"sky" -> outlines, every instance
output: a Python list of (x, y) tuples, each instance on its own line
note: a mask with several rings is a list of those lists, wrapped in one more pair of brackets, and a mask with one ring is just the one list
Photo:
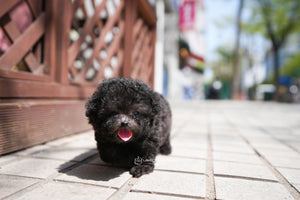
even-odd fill
[(217, 23), (221, 24), (223, 22), (228, 18), (234, 19), (236, 17), (238, 2), (238, 0), (204, 0), (205, 12), (205, 24), (206, 28), (205, 32), (206, 50), (206, 55), (205, 57), (207, 62), (211, 61), (217, 56), (215, 52), (217, 48), (221, 45), (228, 46), (233, 46), (235, 40), (236, 30), (234, 26), (229, 24), (227, 26), (221, 27), (218, 26)]
[[(221, 27), (217, 25), (225, 22), (223, 21), (230, 18), (234, 19), (236, 15), (238, 3), (238, 0), (204, 0), (205, 20), (205, 60), (207, 65), (212, 61), (216, 59), (218, 56), (216, 52), (217, 48), (224, 45), (229, 47), (234, 45), (235, 31), (236, 30), (234, 26), (229, 24)], [(204, 80), (208, 82), (211, 81), (214, 76), (212, 69), (206, 66), (204, 73)]]
[[(219, 46), (232, 47), (235, 45), (236, 31), (235, 20), (237, 13), (238, 8), (239, 0), (204, 0), (205, 12), (205, 37), (206, 55), (205, 53), (206, 64), (212, 61), (218, 57), (216, 50)], [(256, 81), (260, 82), (264, 80), (266, 74), (265, 67), (261, 63), (257, 63), (252, 70), (246, 70), (244, 74), (244, 84), (248, 87), (254, 84), (253, 81), (253, 73), (255, 73)], [(255, 36), (255, 45), (251, 46), (253, 52), (251, 53), (255, 53), (257, 60), (262, 60), (266, 46), (265, 40), (260, 36)], [(205, 74), (205, 79), (209, 80), (213, 77), (213, 73), (210, 68), (206, 68)], [(251, 13), (244, 6), (243, 14), (243, 18), (246, 17), (246, 18), (251, 17)], [(241, 44), (248, 41), (242, 37), (240, 41)], [(224, 22), (225, 26), (220, 27), (220, 26), (216, 24), (223, 24)], [(231, 19), (231, 23), (227, 21)]]

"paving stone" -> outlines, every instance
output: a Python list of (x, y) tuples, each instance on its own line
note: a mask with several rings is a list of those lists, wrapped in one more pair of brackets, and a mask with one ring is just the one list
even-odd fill
[(173, 148), (182, 147), (192, 148), (205, 149), (203, 150), (207, 149), (207, 139), (197, 140), (195, 140), (191, 138), (174, 138), (171, 142), (171, 144)]
[(196, 139), (196, 142), (207, 141), (207, 134), (206, 127), (205, 129), (204, 127), (202, 132), (198, 131), (187, 131), (186, 132), (185, 127), (182, 127), (179, 131), (174, 139), (177, 140), (177, 139), (182, 140), (187, 140), (191, 142), (195, 141)]
[[(256, 134), (249, 133), (245, 133), (243, 129), (239, 129), (239, 132), (243, 132), (240, 134), (247, 138), (248, 141), (252, 144), (257, 144), (257, 146), (259, 146), (267, 148), (268, 145), (272, 145), (270, 146), (273, 147), (277, 144), (278, 144), (278, 141), (275, 140), (270, 136), (264, 133)], [(262, 145), (265, 144), (266, 146), (264, 146)]]
[(16, 192), (33, 184), (39, 181), (38, 179), (34, 179), (22, 177), (17, 177), (5, 175), (1, 175), (0, 173), (0, 199), (1, 199)]
[(290, 157), (298, 157), (298, 155), (300, 160), (300, 154), (288, 148), (289, 149), (282, 149), (266, 148), (256, 148), (257, 151), (264, 156), (273, 156), (277, 157), (275, 156)]
[(96, 142), (94, 138), (95, 138), (93, 132), (88, 132), (90, 133), (82, 134), (78, 135), (75, 139), (65, 144), (64, 147), (79, 148), (91, 149), (95, 149), (96, 147)]
[[(253, 154), (253, 152), (251, 148), (243, 141), (229, 142), (231, 141), (221, 141), (223, 140), (217, 141), (213, 140), (212, 143), (213, 145), (211, 146), (215, 147), (216, 151), (223, 151), (223, 148), (225, 152), (241, 153)], [(241, 152), (238, 151), (238, 149), (240, 149)]]
[(206, 186), (205, 185), (205, 175), (200, 175), (184, 173), (170, 172), (154, 171), (153, 173), (146, 175), (142, 176), (140, 180), (133, 186), (132, 191), (136, 190), (150, 192), (160, 192), (168, 194), (176, 194), (187, 195), (196, 197), (205, 197)]
[(237, 163), (218, 161), (214, 161), (213, 164), (214, 173), (217, 174), (227, 175), (238, 176), (255, 178), (259, 178), (273, 180), (277, 180), (275, 176), (272, 173), (266, 166), (255, 165), (249, 164)]
[(212, 134), (211, 140), (212, 138), (213, 143), (215, 143), (236, 144), (246, 145), (242, 138), (238, 136), (228, 133), (229, 134)]
[[(284, 143), (287, 144), (294, 142), (299, 144), (300, 142), (297, 136), (292, 134), (287, 134), (287, 131), (284, 131), (286, 132), (281, 132), (283, 133), (279, 134), (274, 135), (275, 138)], [(289, 129), (287, 128), (286, 128), (287, 130)]]
[(240, 199), (247, 200), (252, 200), (279, 199), (292, 200), (294, 199), (288, 192), (285, 187), (278, 183), (248, 180), (229, 178), (215, 177), (216, 196), (218, 200), (219, 199), (242, 200)]
[(78, 167), (57, 177), (56, 180), (69, 181), (83, 183), (113, 187), (121, 187), (131, 176), (128, 171), (120, 168), (92, 165), (82, 165)]
[(300, 191), (300, 184), (293, 184), (293, 185), (298, 191), (299, 193)]
[(87, 140), (92, 141), (94, 138), (94, 134), (92, 130), (89, 131), (73, 135), (71, 135), (61, 138), (51, 141), (45, 144), (45, 145), (50, 146), (57, 146), (66, 145), (73, 142), (79, 141), (83, 141)]
[(180, 135), (184, 135), (182, 136), (193, 134), (195, 136), (207, 134), (207, 123), (200, 122), (194, 121), (190, 122), (189, 123), (184, 125), (185, 126), (182, 126)]
[(3, 166), (0, 170), (1, 175), (2, 174), (8, 174), (15, 175), (32, 177), (39, 178), (45, 178), (55, 173), (56, 173), (63, 168), (69, 167), (71, 165), (75, 163), (70, 162), (51, 160), (35, 158), (25, 158), (8, 164)]
[(174, 136), (174, 140), (178, 140), (180, 141), (185, 140), (192, 143), (194, 142), (198, 143), (201, 142), (205, 142), (206, 144), (207, 138), (207, 133), (191, 132), (187, 132), (183, 130), (185, 128), (182, 128), (176, 136), (175, 138)]
[(59, 159), (69, 161), (81, 161), (93, 155), (97, 154), (97, 150), (95, 149), (88, 149), (76, 148), (64, 146), (60, 147), (55, 147), (44, 150), (34, 154), (32, 154), (33, 156), (38, 157), (48, 158)]
[(264, 140), (252, 142), (250, 142), (252, 146), (258, 149), (266, 149), (281, 151), (291, 151), (291, 150), (288, 146), (284, 145), (278, 141), (277, 141), (273, 139), (271, 140)]
[(277, 168), (277, 170), (292, 184), (300, 193), (300, 169), (293, 169), (281, 168)]
[(39, 145), (32, 147), (18, 152), (14, 155), (17, 155), (26, 156), (31, 154), (40, 152), (41, 151), (45, 150), (49, 148), (49, 146), (43, 145)]
[(171, 138), (176, 136), (177, 135), (178, 135), (180, 128), (179, 126), (174, 127), (173, 125), (171, 128), (171, 134), (170, 132)]
[(172, 148), (172, 153), (169, 155), (174, 156), (180, 156), (190, 158), (198, 158), (205, 159), (206, 157), (206, 150), (192, 147), (187, 147), (175, 146), (175, 144)]
[(282, 167), (293, 168), (300, 169), (300, 156), (295, 157), (291, 157), (287, 155), (285, 156), (268, 156), (268, 155), (264, 157), (273, 165), (278, 167)]
[(7, 163), (8, 163), (14, 160), (18, 159), (18, 157), (13, 155), (8, 155), (0, 157), (0, 168), (1, 170), (1, 166), (6, 164)]
[(234, 129), (227, 123), (225, 118), (222, 118), (218, 119), (218, 121), (214, 118), (216, 117), (210, 117), (215, 119), (209, 121), (211, 122), (210, 125), (210, 133), (214, 135), (214, 134), (223, 133), (230, 133), (230, 134), (234, 132)]
[(215, 118), (209, 121), (211, 122), (210, 125), (210, 131), (212, 135), (216, 134), (227, 135), (231, 135), (235, 132), (235, 128), (234, 128), (228, 124), (225, 118), (220, 118), (219, 121), (215, 121)]
[(242, 154), (238, 153), (224, 152), (213, 152), (213, 159), (217, 161), (228, 161), (240, 163), (245, 163), (252, 164), (263, 165), (263, 163), (259, 158), (259, 157), (253, 154)]
[(199, 200), (199, 198), (188, 198), (180, 197), (165, 195), (161, 195), (153, 193), (149, 194), (145, 193), (131, 192), (127, 194), (123, 200), (197, 200), (195, 199)]
[[(299, 153), (300, 151), (300, 141), (299, 140), (297, 141), (288, 141), (287, 143), (295, 149), (297, 149)], [(299, 137), (298, 135), (297, 137)], [(300, 133), (300, 130), (299, 131)]]
[(241, 127), (238, 129), (242, 135), (247, 136), (248, 139), (249, 137), (249, 141), (258, 141), (267, 139), (271, 139), (271, 136), (267, 135), (260, 129), (258, 129), (254, 127)]
[(194, 128), (194, 131), (190, 130), (191, 131), (186, 131), (185, 128), (182, 128), (182, 130), (180, 132), (176, 137), (176, 139), (183, 140), (188, 140), (193, 141), (197, 140), (198, 142), (205, 141), (206, 143), (207, 139), (207, 130), (204, 128), (201, 133), (201, 131), (197, 131), (198, 128)]
[(279, 139), (289, 139), (293, 137), (293, 134), (291, 134), (291, 129), (290, 131), (288, 126), (285, 126), (288, 124), (282, 124), (281, 126), (273, 127), (266, 127), (265, 130), (270, 134)]
[(114, 189), (97, 187), (98, 186), (84, 185), (75, 184), (69, 183), (51, 182), (45, 185), (42, 185), (27, 193), (26, 193), (15, 200), (47, 200), (51, 199), (60, 200), (70, 199), (75, 200), (84, 200), (82, 199), (94, 200), (105, 199), (109, 197), (115, 191)]
[(76, 140), (74, 137), (78, 135), (71, 135), (69, 136), (68, 136), (54, 140), (46, 143), (45, 145), (50, 146), (59, 146), (64, 145), (68, 143)]
[(179, 158), (168, 156), (159, 156), (156, 158), (155, 169), (170, 170), (177, 171), (188, 172), (205, 173), (206, 164), (205, 160), (195, 159), (183, 158)]
[(254, 154), (254, 151), (247, 145), (245, 143), (240, 145), (232, 143), (233, 144), (229, 144), (215, 143), (214, 140), (212, 144), (213, 150), (213, 151), (226, 152), (244, 153), (247, 154)]
[(70, 142), (64, 145), (64, 147), (69, 148), (74, 148), (91, 149), (95, 149), (97, 148), (96, 143), (95, 139), (94, 141), (94, 136), (91, 136), (91, 138), (84, 140), (78, 140)]
[[(214, 173), (230, 176), (228, 178), (215, 176), (215, 184), (218, 199), (292, 199), (285, 187), (278, 182), (251, 180), (251, 178), (277, 180), (268, 168), (261, 162), (259, 158), (237, 133), (241, 134), (299, 191), (300, 187), (299, 178), (299, 165), (300, 155), (281, 142), (289, 144), (296, 149), (300, 149), (298, 136), (300, 135), (299, 116), (300, 106), (294, 106), (269, 103), (258, 103), (221, 101), (207, 102), (192, 101), (188, 102), (173, 102), (173, 112), (172, 139), (173, 153), (169, 156), (157, 156), (155, 172), (142, 176), (124, 199), (200, 199), (205, 198), (206, 186), (206, 176), (196, 172), (204, 173), (206, 168), (208, 123), (210, 123), (210, 130), (213, 145)], [(60, 171), (59, 175), (53, 182), (45, 183), (21, 196), (15, 195), (20, 199), (106, 199), (132, 177), (127, 170), (117, 168), (103, 162), (98, 156), (93, 160), (83, 164), (77, 162), (97, 153), (93, 130), (80, 134), (70, 136), (28, 149), (9, 156), (0, 158), (0, 194), (0, 198), (13, 193), (39, 181), (40, 180), (28, 177), (45, 178)], [(77, 163), (77, 167), (69, 171), (62, 171), (58, 169), (67, 167)], [(282, 142), (275, 139), (273, 137), (279, 138)], [(4, 174), (13, 174), (14, 176)]]

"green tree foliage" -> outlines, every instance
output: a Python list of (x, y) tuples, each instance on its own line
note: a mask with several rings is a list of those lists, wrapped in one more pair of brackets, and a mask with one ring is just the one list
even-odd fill
[(300, 11), (299, 13), (300, 5), (300, 0), (257, 0), (248, 2), (248, 6), (252, 6), (252, 15), (250, 19), (245, 23), (243, 23), (242, 29), (247, 32), (252, 33), (261, 33), (266, 38), (271, 40), (274, 39), (277, 45), (282, 45), (290, 34), (297, 31), (300, 31), (300, 26), (299, 22), (300, 18)]
[(269, 39), (271, 43), (274, 60), (274, 75), (275, 85), (278, 93), (279, 83), (280, 69), (279, 62), (279, 49), (283, 46), (289, 35), (295, 32), (300, 31), (300, 0), (284, 0), (286, 1), (278, 0), (258, 0), (254, 1), (251, 1), (252, 11), (252, 16), (248, 22), (243, 26), (244, 31), (255, 33), (260, 32), (267, 39)]
[(281, 71), (282, 75), (300, 78), (300, 52), (297, 53), (288, 59), (284, 65), (284, 66)]
[(230, 82), (232, 78), (232, 70), (233, 54), (233, 50), (230, 48), (220, 46), (217, 50), (219, 56), (218, 60), (212, 63), (213, 70), (216, 77), (219, 77), (222, 82)]

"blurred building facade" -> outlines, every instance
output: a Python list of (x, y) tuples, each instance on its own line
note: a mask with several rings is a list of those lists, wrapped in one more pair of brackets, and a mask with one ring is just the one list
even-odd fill
[[(203, 73), (205, 49), (204, 34), (205, 27), (204, 22), (204, 9), (203, 0), (158, 0), (156, 3), (156, 9), (158, 18), (157, 27), (156, 60), (155, 89), (172, 99), (204, 99), (203, 84)], [(186, 45), (188, 50), (187, 55), (184, 55), (184, 63), (181, 62), (182, 60), (181, 44), (183, 40)]]

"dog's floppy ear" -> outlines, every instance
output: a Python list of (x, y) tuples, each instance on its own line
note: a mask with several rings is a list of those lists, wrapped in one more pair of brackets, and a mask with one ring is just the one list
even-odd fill
[(159, 94), (155, 92), (144, 82), (140, 80), (136, 80), (135, 83), (135, 87), (131, 89), (133, 89), (136, 92), (142, 95), (148, 97), (146, 98), (150, 99), (150, 103), (152, 108), (152, 114), (155, 115), (160, 112), (161, 109), (160, 104), (160, 98)]
[(109, 89), (108, 84), (111, 81), (107, 80), (105, 80), (101, 82), (96, 90), (92, 96), (88, 100), (86, 104), (86, 116), (88, 117), (89, 121), (89, 123), (93, 125), (97, 121), (98, 117), (98, 111), (104, 102), (105, 96), (106, 91)]
[(99, 100), (99, 94), (98, 96), (96, 92), (87, 102), (86, 105), (86, 113), (85, 113), (89, 120), (89, 123), (92, 124), (96, 121), (97, 117), (97, 113), (98, 105), (97, 107)]
[(159, 94), (155, 93), (156, 92), (151, 91), (152, 95), (151, 93), (151, 98), (152, 112), (155, 114), (159, 113), (161, 109), (160, 103), (160, 99)]

